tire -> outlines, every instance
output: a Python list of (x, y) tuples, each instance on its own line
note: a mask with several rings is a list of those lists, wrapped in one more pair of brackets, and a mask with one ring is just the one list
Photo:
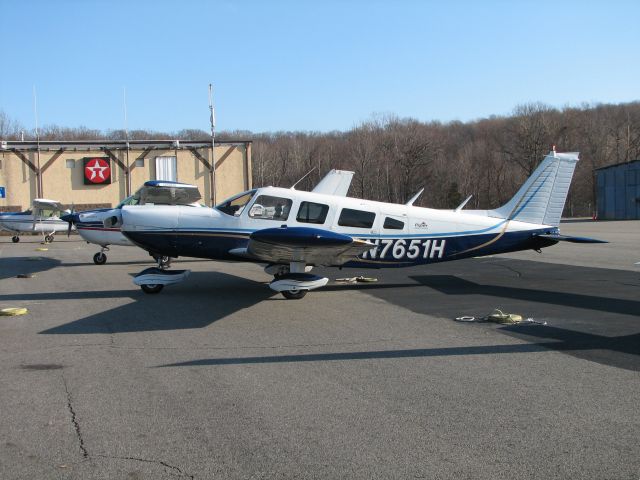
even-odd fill
[(14, 243), (18, 243), (20, 240), (19, 235), (18, 237), (17, 235), (12, 237), (12, 242)]
[(301, 299), (307, 294), (308, 290), (292, 290), (286, 291), (286, 290), (281, 292), (283, 296), (287, 299), (295, 299), (293, 300)]
[(148, 284), (150, 285), (143, 284), (145, 285), (141, 285), (141, 287), (142, 291), (148, 294), (156, 294), (160, 292), (163, 289), (164, 285), (162, 284)]
[(102, 252), (98, 252), (93, 256), (93, 260), (96, 265), (102, 265), (106, 263), (107, 261), (107, 255)]
[(45, 243), (52, 243), (54, 240), (54, 236), (52, 235), (46, 235), (45, 238)]

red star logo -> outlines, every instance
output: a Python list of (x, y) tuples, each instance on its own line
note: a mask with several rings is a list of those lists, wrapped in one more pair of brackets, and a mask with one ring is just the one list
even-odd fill
[(94, 158), (87, 162), (85, 166), (85, 177), (92, 183), (103, 183), (110, 178), (110, 167), (108, 163), (104, 159), (100, 158)]

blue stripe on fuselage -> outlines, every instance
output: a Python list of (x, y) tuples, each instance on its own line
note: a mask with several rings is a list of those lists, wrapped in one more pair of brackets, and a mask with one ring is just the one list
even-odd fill
[[(371, 236), (352, 235), (356, 238), (366, 238), (378, 242), (373, 255), (370, 251), (344, 265), (346, 266), (377, 268), (411, 266), (514, 251), (539, 248), (551, 245), (558, 242), (534, 237), (536, 233), (547, 233), (555, 229), (537, 229), (517, 232), (506, 232), (497, 238), (496, 233), (460, 236), (429, 235)], [(238, 260), (236, 256), (229, 254), (229, 250), (248, 247), (249, 234), (244, 232), (199, 229), (187, 231), (123, 231), (122, 233), (133, 242), (143, 248), (154, 253), (176, 257), (180, 256), (224, 260)], [(385, 256), (381, 257), (386, 246)], [(484, 247), (473, 249), (487, 243)]]

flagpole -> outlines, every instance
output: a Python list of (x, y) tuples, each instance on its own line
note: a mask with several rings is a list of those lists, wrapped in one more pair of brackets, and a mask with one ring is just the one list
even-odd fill
[(127, 114), (126, 91), (126, 87), (123, 87), (123, 96), (124, 118), (125, 139), (126, 143), (126, 165), (125, 178), (126, 182), (125, 186), (126, 190), (126, 197), (130, 196), (131, 186), (131, 180), (130, 175), (131, 171), (130, 167), (129, 152), (130, 148), (128, 131)]
[(40, 199), (43, 195), (42, 188), (42, 174), (40, 166), (40, 141), (38, 121), (37, 102), (37, 98), (36, 87), (34, 83), (33, 88), (34, 111), (35, 121), (35, 129), (37, 145), (37, 154), (36, 158), (37, 168), (37, 194)]
[(211, 197), (212, 207), (216, 205), (216, 189), (215, 156), (215, 116), (214, 112), (213, 101), (212, 84), (209, 84), (209, 106), (210, 112), (211, 134), (211, 167), (210, 171), (211, 179)]

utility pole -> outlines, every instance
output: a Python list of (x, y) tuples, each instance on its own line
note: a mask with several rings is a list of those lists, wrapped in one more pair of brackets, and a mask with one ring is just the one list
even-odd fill
[(126, 190), (126, 197), (130, 196), (131, 188), (131, 183), (130, 174), (131, 170), (130, 168), (129, 153), (130, 147), (128, 133), (127, 115), (126, 92), (126, 87), (123, 87), (123, 96), (124, 118), (124, 124), (126, 147), (126, 165), (125, 178), (126, 182), (125, 186)]
[(37, 100), (36, 88), (34, 84), (33, 89), (34, 105), (35, 125), (35, 129), (37, 145), (36, 160), (37, 168), (36, 177), (36, 189), (38, 198), (42, 198), (43, 194), (42, 181), (42, 174), (40, 166), (40, 141), (38, 123)]
[(216, 205), (216, 185), (215, 162), (215, 115), (214, 111), (213, 102), (212, 84), (209, 84), (209, 106), (210, 112), (211, 134), (211, 168), (210, 170), (211, 196), (212, 207)]

